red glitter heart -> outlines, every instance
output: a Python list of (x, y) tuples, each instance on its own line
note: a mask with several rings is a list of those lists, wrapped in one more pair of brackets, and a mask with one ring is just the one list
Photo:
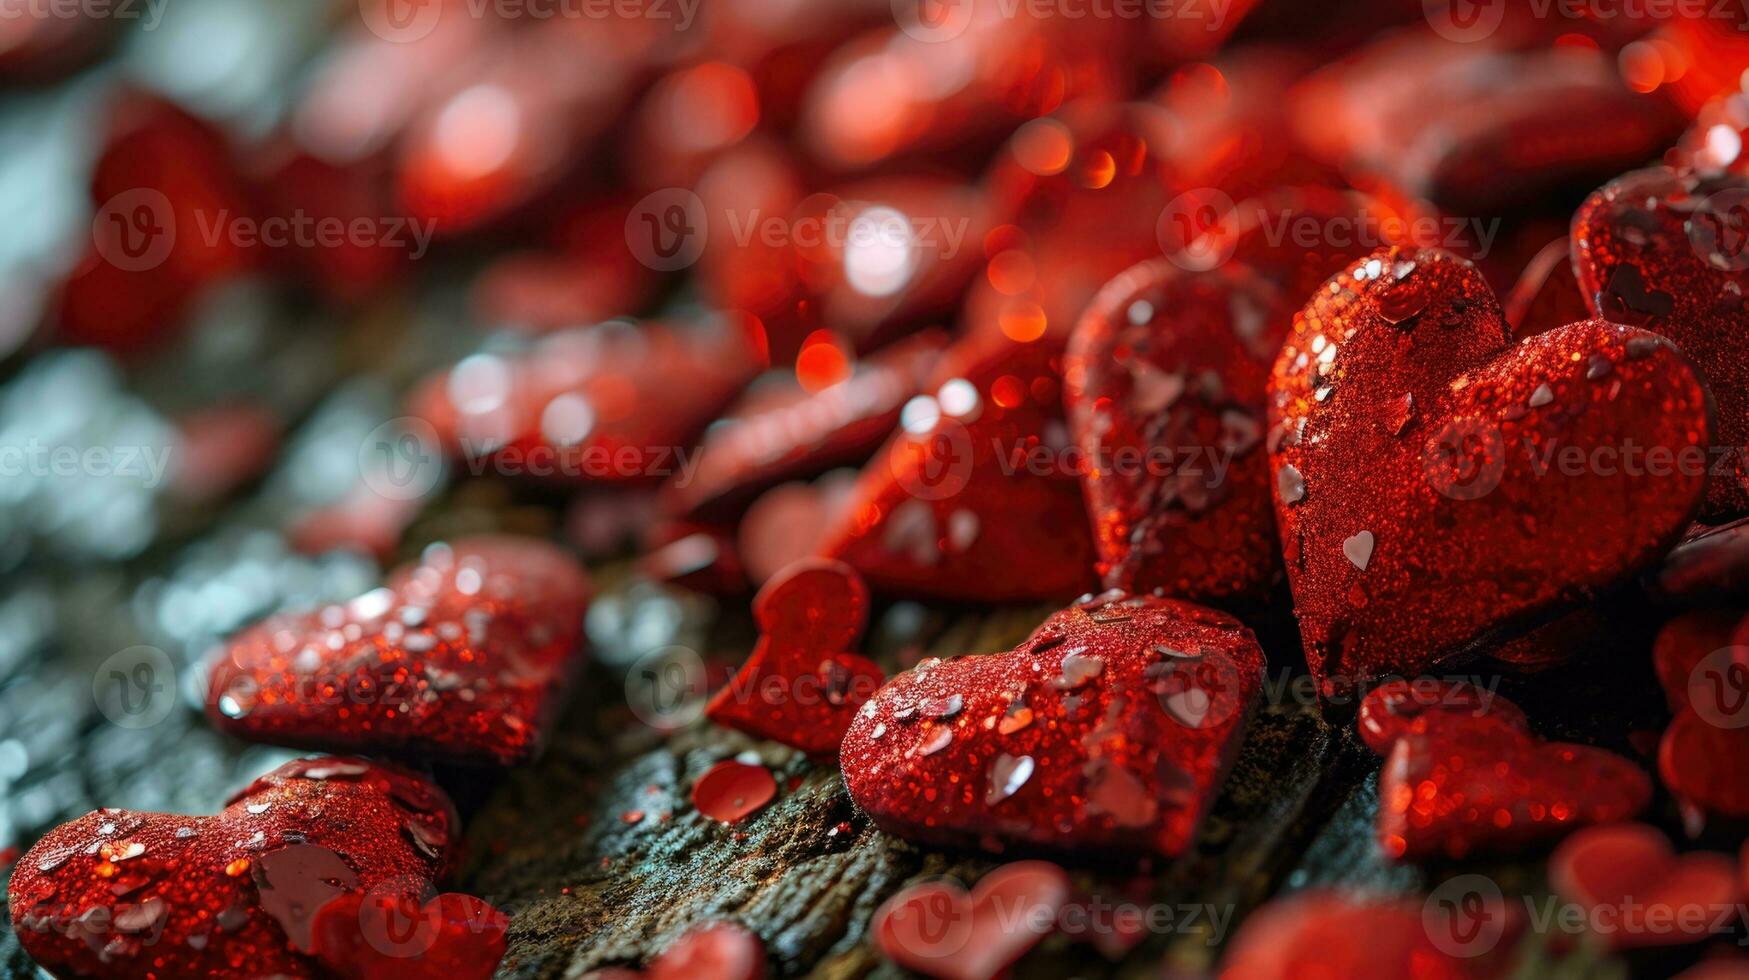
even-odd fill
[(509, 918), (482, 899), (459, 893), (437, 894), (421, 905), (421, 895), (374, 889), (368, 893), (350, 892), (323, 905), (313, 918), (314, 953), (324, 967), (349, 980), (490, 980), (504, 954)]
[(1000, 851), (1012, 846), (1135, 856), (1140, 848), (1169, 858), (1184, 853), (1232, 760), (1261, 686), (1263, 655), (1250, 631), (1230, 616), (1181, 601), (1109, 592), (1056, 613), (1012, 653), (928, 661), (890, 681), (859, 713), (843, 741), (841, 764), (850, 794), (881, 828), (908, 839)]
[(1263, 441), (1268, 373), (1291, 315), (1278, 290), (1241, 265), (1194, 275), (1163, 259), (1125, 271), (1098, 294), (1072, 336), (1065, 375), (1065, 394), (1070, 423), (1086, 461), (1083, 483), (1106, 587), (1204, 600), (1260, 599), (1279, 576), (1279, 557)]
[(1309, 891), (1271, 902), (1246, 920), (1227, 953), (1219, 975), (1222, 980), (1297, 980), (1308, 977), (1341, 977), (1345, 980), (1396, 980), (1408, 976), (1423, 980), (1481, 980), (1511, 975), (1512, 949), (1523, 921), (1515, 906), (1496, 894), (1467, 893), (1483, 900), (1453, 907), (1441, 905), (1438, 893), (1424, 902), (1386, 901), (1328, 891)]
[(1379, 776), (1378, 840), (1387, 857), (1421, 860), (1443, 855), (1455, 859), (1476, 852), (1509, 852), (1561, 835), (1581, 825), (1609, 823), (1634, 817), (1651, 801), (1651, 780), (1628, 760), (1604, 750), (1576, 744), (1545, 742), (1519, 727), (1489, 717), (1462, 724), (1462, 715), (1453, 714), (1424, 734), (1398, 738)]
[(1503, 697), (1468, 682), (1425, 678), (1412, 680), (1399, 678), (1388, 681), (1369, 692), (1360, 704), (1357, 715), (1357, 728), (1363, 740), (1378, 756), (1388, 756), (1398, 739), (1410, 736), (1427, 736), (1465, 727), (1498, 725), (1515, 731), (1529, 732), (1528, 721), (1519, 707)]
[(941, 980), (993, 980), (1055, 929), (1059, 911), (1070, 898), (1070, 881), (1059, 866), (1038, 860), (1003, 865), (981, 878), (969, 894), (953, 879), (930, 880), (909, 886), (887, 900), (876, 912), (870, 932), (884, 956), (901, 966)]
[(149, 978), (231, 975), (243, 961), (259, 976), (311, 977), (311, 918), (320, 906), (343, 892), (436, 880), (449, 870), (459, 820), (447, 798), (432, 784), (406, 770), (343, 756), (293, 761), (259, 778), (212, 818), (100, 809), (60, 826), (37, 843), (14, 870), (9, 886), (9, 908), (22, 945), (39, 964), (59, 975)]
[(1624, 823), (1579, 830), (1560, 844), (1549, 858), (1549, 881), (1558, 894), (1587, 911), (1587, 920), (1606, 927), (1597, 938), (1606, 946), (1616, 949), (1684, 944), (1704, 939), (1717, 923), (1719, 910), (1733, 908), (1739, 900), (1738, 867), (1730, 856), (1705, 851), (1677, 855), (1662, 832), (1646, 824)]
[(1749, 284), (1749, 251), (1744, 250), (1743, 204), (1749, 201), (1749, 178), (1728, 175), (1707, 178), (1660, 168), (1627, 174), (1594, 193), (1576, 214), (1573, 222), (1574, 264), (1584, 296), (1598, 317), (1644, 328), (1668, 337), (1695, 361), (1710, 383), (1718, 404), (1718, 436), (1730, 464), (1708, 487), (1708, 516), (1725, 516), (1749, 508), (1749, 352), (1740, 341), (1743, 317), (1749, 310), (1743, 291)]
[(580, 635), (592, 587), (582, 568), (566, 553), (541, 541), (506, 537), (480, 537), (428, 548), (420, 562), (395, 571), (386, 585), (342, 605), (271, 617), (237, 636), (211, 667), (207, 712), (217, 727), (243, 738), (302, 747), (394, 753), (478, 765), (511, 765), (532, 758), (580, 661)]
[(979, 345), (968, 342), (949, 352), (932, 396), (921, 396), (907, 405), (900, 431), (864, 470), (848, 514), (828, 532), (821, 553), (854, 567), (878, 593), (974, 601), (1063, 600), (1085, 590), (1093, 578), (1093, 545), (1075, 472), (1065, 462), (1058, 358), (1037, 345)]
[(884, 674), (873, 662), (852, 652), (866, 622), (869, 601), (866, 586), (853, 570), (837, 561), (809, 560), (792, 565), (762, 588), (754, 600), (753, 613), (764, 634), (741, 670), (708, 704), (705, 715), (715, 723), (790, 745), (818, 758), (832, 758), (853, 715), (883, 682)]
[(1708, 443), (1709, 396), (1689, 362), (1658, 336), (1597, 320), (1572, 324), (1512, 344), (1493, 293), (1472, 265), (1438, 250), (1390, 249), (1361, 261), (1333, 279), (1296, 318), (1272, 377), (1271, 447), (1278, 522), (1309, 666), (1329, 690), (1344, 690), (1370, 677), (1419, 673), (1536, 625), (1624, 581), (1675, 543), (1702, 501), (1705, 466), (1691, 466)]

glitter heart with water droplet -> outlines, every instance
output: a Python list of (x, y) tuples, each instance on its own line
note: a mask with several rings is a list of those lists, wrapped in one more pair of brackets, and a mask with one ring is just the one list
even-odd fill
[[(1593, 320), (1552, 329), (1513, 345), (1493, 292), (1473, 266), (1442, 251), (1385, 250), (1337, 275), (1296, 318), (1271, 380), (1271, 458), (1278, 474), (1276, 508), (1286, 563), (1310, 668), (1330, 690), (1344, 690), (1379, 675), (1423, 673), (1539, 624), (1625, 581), (1675, 543), (1700, 505), (1705, 485), (1704, 457), (1710, 429), (1710, 397), (1691, 364), (1666, 341), (1644, 331)], [(1407, 291), (1418, 293), (1416, 316), (1398, 322), (1379, 302)]]
[(1185, 602), (1113, 593), (1089, 598), (1053, 616), (1013, 652), (926, 662), (889, 682), (859, 713), (843, 741), (841, 763), (849, 793), (881, 828), (912, 840), (1001, 851), (1009, 847), (1134, 855), (1140, 849), (1169, 857), (1184, 853), (1220, 784), (1261, 688), (1263, 655), (1250, 631), (1224, 614)]
[(116, 810), (97, 810), (50, 831), (18, 864), (7, 887), (11, 913), (21, 943), (38, 963), (60, 975), (138, 978), (229, 975), (240, 961), (261, 975), (311, 976), (312, 918), (320, 907), (345, 892), (406, 883), (415, 888), (444, 876), (451, 866), (459, 822), (452, 805), (436, 786), (406, 770), (346, 756), (293, 761), (254, 781), (214, 817), (195, 817)]
[(270, 617), (236, 637), (211, 666), (207, 712), (219, 729), (250, 740), (308, 748), (433, 757), (471, 765), (512, 765), (536, 754), (562, 695), (580, 665), (582, 618), (593, 589), (581, 566), (560, 549), (533, 539), (482, 537), (429, 547), (420, 562), (397, 570), (383, 587), (345, 603), (308, 612)]

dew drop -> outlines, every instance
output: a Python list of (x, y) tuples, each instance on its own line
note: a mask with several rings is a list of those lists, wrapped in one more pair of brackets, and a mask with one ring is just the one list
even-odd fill
[(988, 775), (988, 786), (985, 798), (986, 805), (995, 805), (1012, 796), (1027, 783), (1035, 769), (1035, 761), (1030, 755), (1015, 756), (1000, 754), (992, 761)]

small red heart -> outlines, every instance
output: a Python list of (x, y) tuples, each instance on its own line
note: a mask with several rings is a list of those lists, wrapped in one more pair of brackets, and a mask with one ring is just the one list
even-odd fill
[(902, 428), (864, 471), (847, 514), (827, 533), (820, 554), (850, 564), (878, 593), (976, 601), (1062, 600), (1083, 591), (1093, 579), (1094, 550), (1075, 470), (1066, 464), (1067, 429), (1062, 425), (1059, 359), (1043, 346), (1002, 343), (994, 348), (966, 342), (949, 352), (931, 395), (912, 399), (903, 413)]
[(692, 929), (677, 939), (653, 959), (643, 971), (615, 967), (585, 974), (585, 980), (762, 980), (767, 974), (764, 946), (757, 936), (736, 924), (728, 922), (714, 922)]
[(1730, 175), (1706, 177), (1658, 168), (1626, 174), (1591, 195), (1573, 220), (1574, 264), (1584, 296), (1597, 316), (1653, 331), (1674, 341), (1699, 366), (1718, 402), (1718, 437), (1729, 455), (1723, 474), (1708, 487), (1707, 515), (1726, 516), (1749, 508), (1749, 351), (1740, 341), (1742, 320), (1749, 307), (1743, 292), (1749, 284), (1749, 250), (1745, 249), (1744, 203), (1749, 201), (1749, 178)]
[(1011, 845), (1063, 851), (1177, 856), (1186, 850), (1231, 761), (1261, 687), (1263, 655), (1249, 629), (1225, 614), (1184, 602), (1112, 592), (1085, 600), (1053, 616), (1011, 653), (927, 661), (888, 682), (859, 712), (843, 740), (841, 763), (850, 794), (883, 830), (912, 840), (1000, 851)]
[(1678, 799), (1702, 810), (1731, 817), (1749, 817), (1749, 621), (1738, 620), (1724, 643), (1710, 644), (1718, 638), (1710, 630), (1721, 622), (1711, 619), (1696, 625), (1697, 613), (1671, 622), (1659, 636), (1654, 655), (1660, 678), (1675, 714), (1660, 743), (1657, 762), (1663, 782)]
[(1405, 976), (1423, 980), (1479, 980), (1511, 976), (1512, 949), (1523, 920), (1500, 894), (1477, 889), (1452, 898), (1481, 899), (1444, 906), (1437, 891), (1424, 902), (1388, 901), (1328, 891), (1305, 891), (1270, 903), (1247, 919), (1224, 957), (1219, 975), (1222, 980), (1297, 980), (1308, 977), (1340, 977), (1346, 980), (1396, 980)]
[(1562, 842), (1550, 856), (1548, 874), (1551, 885), (1563, 898), (1587, 910), (1586, 920), (1603, 928), (1598, 938), (1607, 946), (1616, 949), (1683, 944), (1702, 940), (1712, 933), (1721, 910), (1726, 910), (1735, 924), (1734, 910), (1740, 896), (1737, 864), (1727, 855), (1708, 852), (1675, 853), (1662, 831), (1644, 824), (1625, 823), (1581, 829)]
[(531, 539), (480, 537), (429, 547), (419, 563), (393, 572), (387, 585), (348, 602), (305, 613), (273, 616), (240, 634), (211, 666), (207, 712), (217, 727), (242, 738), (303, 747), (405, 754), (475, 765), (511, 765), (533, 757), (580, 661), (581, 622), (592, 588), (583, 568), (559, 548)]
[(56, 828), (35, 845), (12, 871), (8, 905), (22, 945), (37, 962), (58, 975), (136, 978), (226, 976), (245, 960), (257, 975), (311, 976), (312, 915), (344, 891), (396, 887), (395, 882), (428, 882), (442, 877), (451, 866), (459, 821), (449, 801), (433, 784), (405, 770), (344, 756), (293, 761), (256, 780), (214, 817), (192, 817), (111, 809), (95, 811)]
[(1368, 692), (1358, 708), (1357, 727), (1364, 742), (1381, 757), (1389, 756), (1398, 739), (1410, 736), (1429, 736), (1448, 728), (1497, 725), (1521, 732), (1529, 732), (1529, 724), (1520, 708), (1503, 697), (1468, 682), (1425, 678), (1412, 680), (1399, 678), (1388, 681)]
[(941, 331), (929, 331), (901, 341), (857, 364), (851, 377), (817, 392), (807, 392), (790, 377), (756, 383), (737, 406), (707, 432), (693, 473), (677, 473), (661, 491), (664, 512), (696, 521), (729, 518), (751, 503), (760, 493), (785, 482), (815, 476), (836, 466), (861, 464), (892, 434), (904, 404), (923, 389), (947, 341)]
[[(1739, 625), (1745, 617), (1741, 610), (1725, 609), (1703, 609), (1684, 613), (1670, 619), (1658, 633), (1653, 646), (1653, 665), (1671, 710), (1677, 713), (1691, 705), (1690, 687), (1697, 682), (1704, 685), (1717, 682), (1722, 684), (1717, 693), (1722, 696), (1735, 686), (1725, 682), (1734, 679), (1729, 664), (1734, 661), (1749, 663), (1749, 649), (1744, 650), (1745, 656), (1714, 656), (1717, 652), (1731, 646)], [(1704, 662), (1718, 668), (1717, 672), (1696, 677), (1696, 672)], [(1734, 677), (1741, 679), (1744, 675), (1739, 668)]]
[(1100, 291), (1074, 331), (1066, 364), (1065, 393), (1070, 423), (1087, 465), (1082, 478), (1105, 586), (1141, 593), (1161, 589), (1173, 596), (1205, 600), (1262, 598), (1279, 576), (1279, 554), (1269, 489), (1270, 469), (1263, 447), (1268, 373), (1291, 314), (1277, 288), (1241, 265), (1193, 274), (1161, 258), (1129, 269)]
[(867, 589), (856, 572), (840, 562), (812, 559), (794, 564), (763, 587), (753, 601), (753, 613), (764, 634), (736, 676), (710, 700), (705, 715), (715, 723), (790, 745), (818, 758), (833, 758), (850, 719), (881, 683), (885, 675), (872, 661), (851, 652), (865, 627), (869, 601)]
[(1070, 881), (1059, 866), (1041, 860), (1005, 864), (981, 878), (969, 894), (952, 879), (937, 879), (909, 886), (887, 900), (875, 913), (871, 929), (876, 944), (885, 957), (901, 966), (941, 980), (993, 980), (1055, 929), (1059, 912), (1070, 896)]
[(437, 894), (421, 904), (422, 894), (377, 889), (366, 892), (349, 892), (320, 907), (313, 919), (314, 953), (322, 965), (347, 980), (490, 980), (504, 955), (509, 918), (482, 899), (460, 893)]
[(1342, 691), (1372, 677), (1423, 673), (1553, 617), (1624, 581), (1674, 544), (1701, 503), (1705, 469), (1682, 466), (1709, 443), (1709, 398), (1688, 360), (1658, 336), (1596, 320), (1550, 330), (1513, 345), (1494, 295), (1473, 265), (1438, 250), (1389, 249), (1357, 263), (1331, 280), (1296, 318), (1272, 377), (1271, 447), (1278, 523), (1309, 666), (1326, 688)]
[(1576, 744), (1545, 742), (1519, 728), (1486, 718), (1463, 725), (1456, 716), (1426, 733), (1397, 739), (1379, 777), (1378, 839), (1386, 856), (1417, 861), (1443, 855), (1455, 859), (1477, 852), (1509, 852), (1562, 835), (1581, 825), (1608, 823), (1632, 818), (1650, 802), (1652, 787), (1645, 773), (1629, 761), (1605, 750)]
[[(1659, 775), (1671, 793), (1684, 802), (1710, 812), (1734, 818), (1749, 817), (1749, 727), (1722, 727), (1691, 708), (1677, 713), (1661, 739), (1658, 752)], [(1736, 704), (1734, 694), (1725, 694), (1729, 704)], [(1739, 717), (1745, 717), (1739, 706)]]

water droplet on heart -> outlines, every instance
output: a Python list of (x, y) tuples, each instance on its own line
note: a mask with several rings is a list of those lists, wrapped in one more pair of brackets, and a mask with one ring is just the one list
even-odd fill
[(117, 930), (124, 933), (135, 934), (153, 932), (168, 917), (169, 906), (162, 898), (153, 897), (136, 904), (121, 907), (114, 916), (113, 923)]
[(261, 802), (246, 805), (246, 810), (249, 814), (256, 815), (265, 813), (272, 808), (272, 802)]
[(1306, 487), (1304, 477), (1296, 467), (1291, 464), (1284, 464), (1278, 473), (1278, 490), (1283, 503), (1290, 505), (1297, 503), (1304, 499)]
[(1015, 756), (1000, 754), (992, 761), (988, 774), (988, 785), (985, 797), (985, 805), (995, 805), (1012, 796), (1027, 783), (1035, 769), (1034, 759), (1029, 755)]
[(953, 731), (951, 727), (945, 726), (937, 726), (930, 731), (919, 744), (916, 750), (918, 754), (926, 756), (934, 754), (946, 748), (951, 742), (953, 738)]
[(960, 695), (956, 694), (945, 698), (930, 699), (924, 703), (921, 710), (927, 715), (937, 720), (947, 720), (960, 713), (963, 708), (963, 699)]
[(194, 837), (198, 834), (195, 829), (191, 827), (184, 826), (176, 829), (175, 834), (176, 839), (189, 839)]
[(1554, 393), (1548, 384), (1544, 383), (1539, 385), (1532, 394), (1526, 404), (1531, 408), (1539, 408), (1554, 402)]
[(1033, 713), (1023, 700), (1016, 699), (1009, 704), (1003, 716), (997, 725), (997, 729), (1000, 734), (1007, 735), (1020, 731), (1032, 724), (1034, 717)]
[(402, 824), (402, 832), (425, 857), (432, 859), (439, 858), (448, 842), (446, 834), (440, 828), (418, 820), (408, 820)]
[(74, 854), (75, 849), (71, 847), (64, 847), (48, 852), (37, 864), (38, 872), (49, 873), (55, 871), (67, 863)]
[(249, 715), (256, 703), (256, 685), (251, 679), (239, 678), (232, 682), (218, 701), (218, 708), (222, 714), (231, 719), (240, 719)]
[(885, 723), (877, 723), (871, 731), (871, 738), (877, 740), (883, 737), (887, 729)]
[(1064, 690), (1073, 690), (1079, 688), (1098, 676), (1103, 672), (1105, 664), (1103, 659), (1097, 656), (1082, 654), (1079, 648), (1064, 657), (1061, 663), (1061, 675), (1055, 682), (1058, 688)]
[(1607, 356), (1600, 354), (1593, 354), (1588, 361), (1585, 377), (1589, 380), (1599, 380), (1610, 374), (1614, 368), (1614, 364)]

